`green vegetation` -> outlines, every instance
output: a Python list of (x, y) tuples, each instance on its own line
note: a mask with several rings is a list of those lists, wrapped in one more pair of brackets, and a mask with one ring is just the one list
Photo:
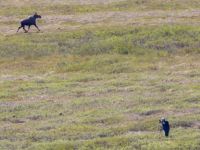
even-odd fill
[[(19, 150), (23, 149), (32, 150), (68, 150), (72, 149), (91, 150), (102, 150), (106, 149), (113, 150), (131, 150), (135, 149), (154, 150), (188, 149), (195, 150), (200, 149), (200, 63), (199, 59), (200, 51), (199, 43), (200, 39), (200, 29), (197, 14), (192, 11), (187, 11), (188, 15), (183, 12), (187, 9), (199, 9), (199, 0), (176, 0), (172, 1), (154, 0), (132, 0), (120, 1), (116, 0), (107, 4), (101, 4), (98, 0), (85, 2), (81, 4), (77, 1), (62, 1), (49, 4), (49, 0), (33, 2), (29, 1), (31, 5), (27, 7), (23, 0), (19, 2), (20, 7), (8, 0), (2, 4), (0, 12), (2, 19), (0, 25), (0, 150)], [(21, 33), (16, 33), (18, 19), (41, 8), (44, 19), (38, 22), (43, 32), (37, 33), (33, 31), (27, 34)], [(158, 119), (163, 116), (167, 117), (171, 125), (170, 137), (166, 138), (159, 131)], [(167, 22), (170, 9), (174, 15), (174, 22)], [(150, 11), (154, 16), (146, 15)], [(161, 10), (161, 14), (155, 16)], [(71, 15), (62, 16), (67, 13)]]
[(61, 32), (42, 34), (42, 33), (30, 35), (24, 34), (25, 35), (10, 36), (4, 37), (6, 36), (0, 36), (0, 56), (3, 57), (35, 57), (46, 56), (54, 54), (61, 54), (65, 55), (68, 54), (89, 55), (110, 53), (111, 54), (115, 53), (122, 54), (134, 54), (138, 55), (151, 54), (153, 52), (163, 53), (168, 52), (175, 52), (179, 51), (188, 52), (200, 52), (199, 44), (200, 38), (200, 27), (182, 26), (158, 26), (148, 27), (111, 27), (91, 28), (81, 29), (77, 31), (67, 32), (61, 33)]

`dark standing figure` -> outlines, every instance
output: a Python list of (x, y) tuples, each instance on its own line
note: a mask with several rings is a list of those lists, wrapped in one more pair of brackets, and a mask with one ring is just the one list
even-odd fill
[(162, 126), (162, 130), (164, 131), (165, 135), (165, 137), (168, 137), (169, 135), (170, 127), (169, 122), (164, 118), (160, 118), (162, 119), (158, 121), (160, 122)]
[[(22, 21), (21, 20), (21, 25), (18, 29), (17, 31), (18, 33), (19, 29), (23, 28), (23, 29), (25, 32), (26, 33), (29, 31), (30, 27), (30, 26), (34, 25), (38, 30), (39, 32), (40, 30), (37, 25), (36, 23), (36, 19), (39, 18), (41, 18), (41, 16), (36, 13), (35, 14), (27, 19), (26, 19)], [(28, 30), (25, 29), (25, 26), (28, 26)]]

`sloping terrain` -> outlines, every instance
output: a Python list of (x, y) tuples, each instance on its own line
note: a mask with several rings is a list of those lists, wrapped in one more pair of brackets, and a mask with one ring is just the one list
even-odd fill
[[(107, 1), (93, 0), (82, 1), (78, 0), (40, 0), (36, 1), (26, 0), (6, 0), (0, 2), (1, 9), (0, 14), (0, 149), (5, 150), (27, 149), (32, 150), (54, 150), (83, 149), (88, 150), (105, 149), (116, 150), (125, 149), (129, 150), (148, 149), (157, 150), (186, 149), (196, 150), (200, 148), (200, 37), (200, 0), (194, 0), (112, 0)], [(30, 33), (16, 32), (21, 20), (33, 14), (35, 11), (42, 15), (42, 19), (38, 21), (41, 33), (32, 27)], [(164, 115), (171, 124), (170, 138), (165, 138), (160, 130), (158, 121)]]

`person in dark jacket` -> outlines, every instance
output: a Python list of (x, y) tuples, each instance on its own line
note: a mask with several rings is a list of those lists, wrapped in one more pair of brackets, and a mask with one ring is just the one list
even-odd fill
[(165, 137), (168, 137), (169, 135), (170, 127), (169, 122), (164, 118), (162, 118), (158, 121), (160, 122), (162, 126), (162, 130), (164, 131), (165, 135)]

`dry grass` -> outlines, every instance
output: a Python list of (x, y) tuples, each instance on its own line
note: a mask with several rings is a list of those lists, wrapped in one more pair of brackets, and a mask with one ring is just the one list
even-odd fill
[[(199, 35), (199, 19), (200, 13), (198, 0), (176, 0), (172, 1), (154, 0), (126, 0), (122, 1), (116, 0), (105, 1), (95, 0), (67, 0), (53, 1), (48, 0), (38, 1), (23, 0), (17, 1), (6, 0), (1, 2), (0, 19), (0, 121), (0, 149), (11, 150), (23, 149), (34, 150), (48, 150), (53, 149), (57, 150), (80, 149), (107, 149), (111, 150), (122, 149), (153, 149), (187, 149), (196, 150), (200, 148), (199, 140), (200, 136), (200, 86)], [(38, 10), (43, 17), (38, 23), (43, 32), (36, 33), (33, 28), (29, 34), (20, 33), (16, 34), (16, 29), (20, 20)], [(158, 130), (158, 119), (163, 116), (167, 117), (172, 127), (170, 136), (167, 140)]]

